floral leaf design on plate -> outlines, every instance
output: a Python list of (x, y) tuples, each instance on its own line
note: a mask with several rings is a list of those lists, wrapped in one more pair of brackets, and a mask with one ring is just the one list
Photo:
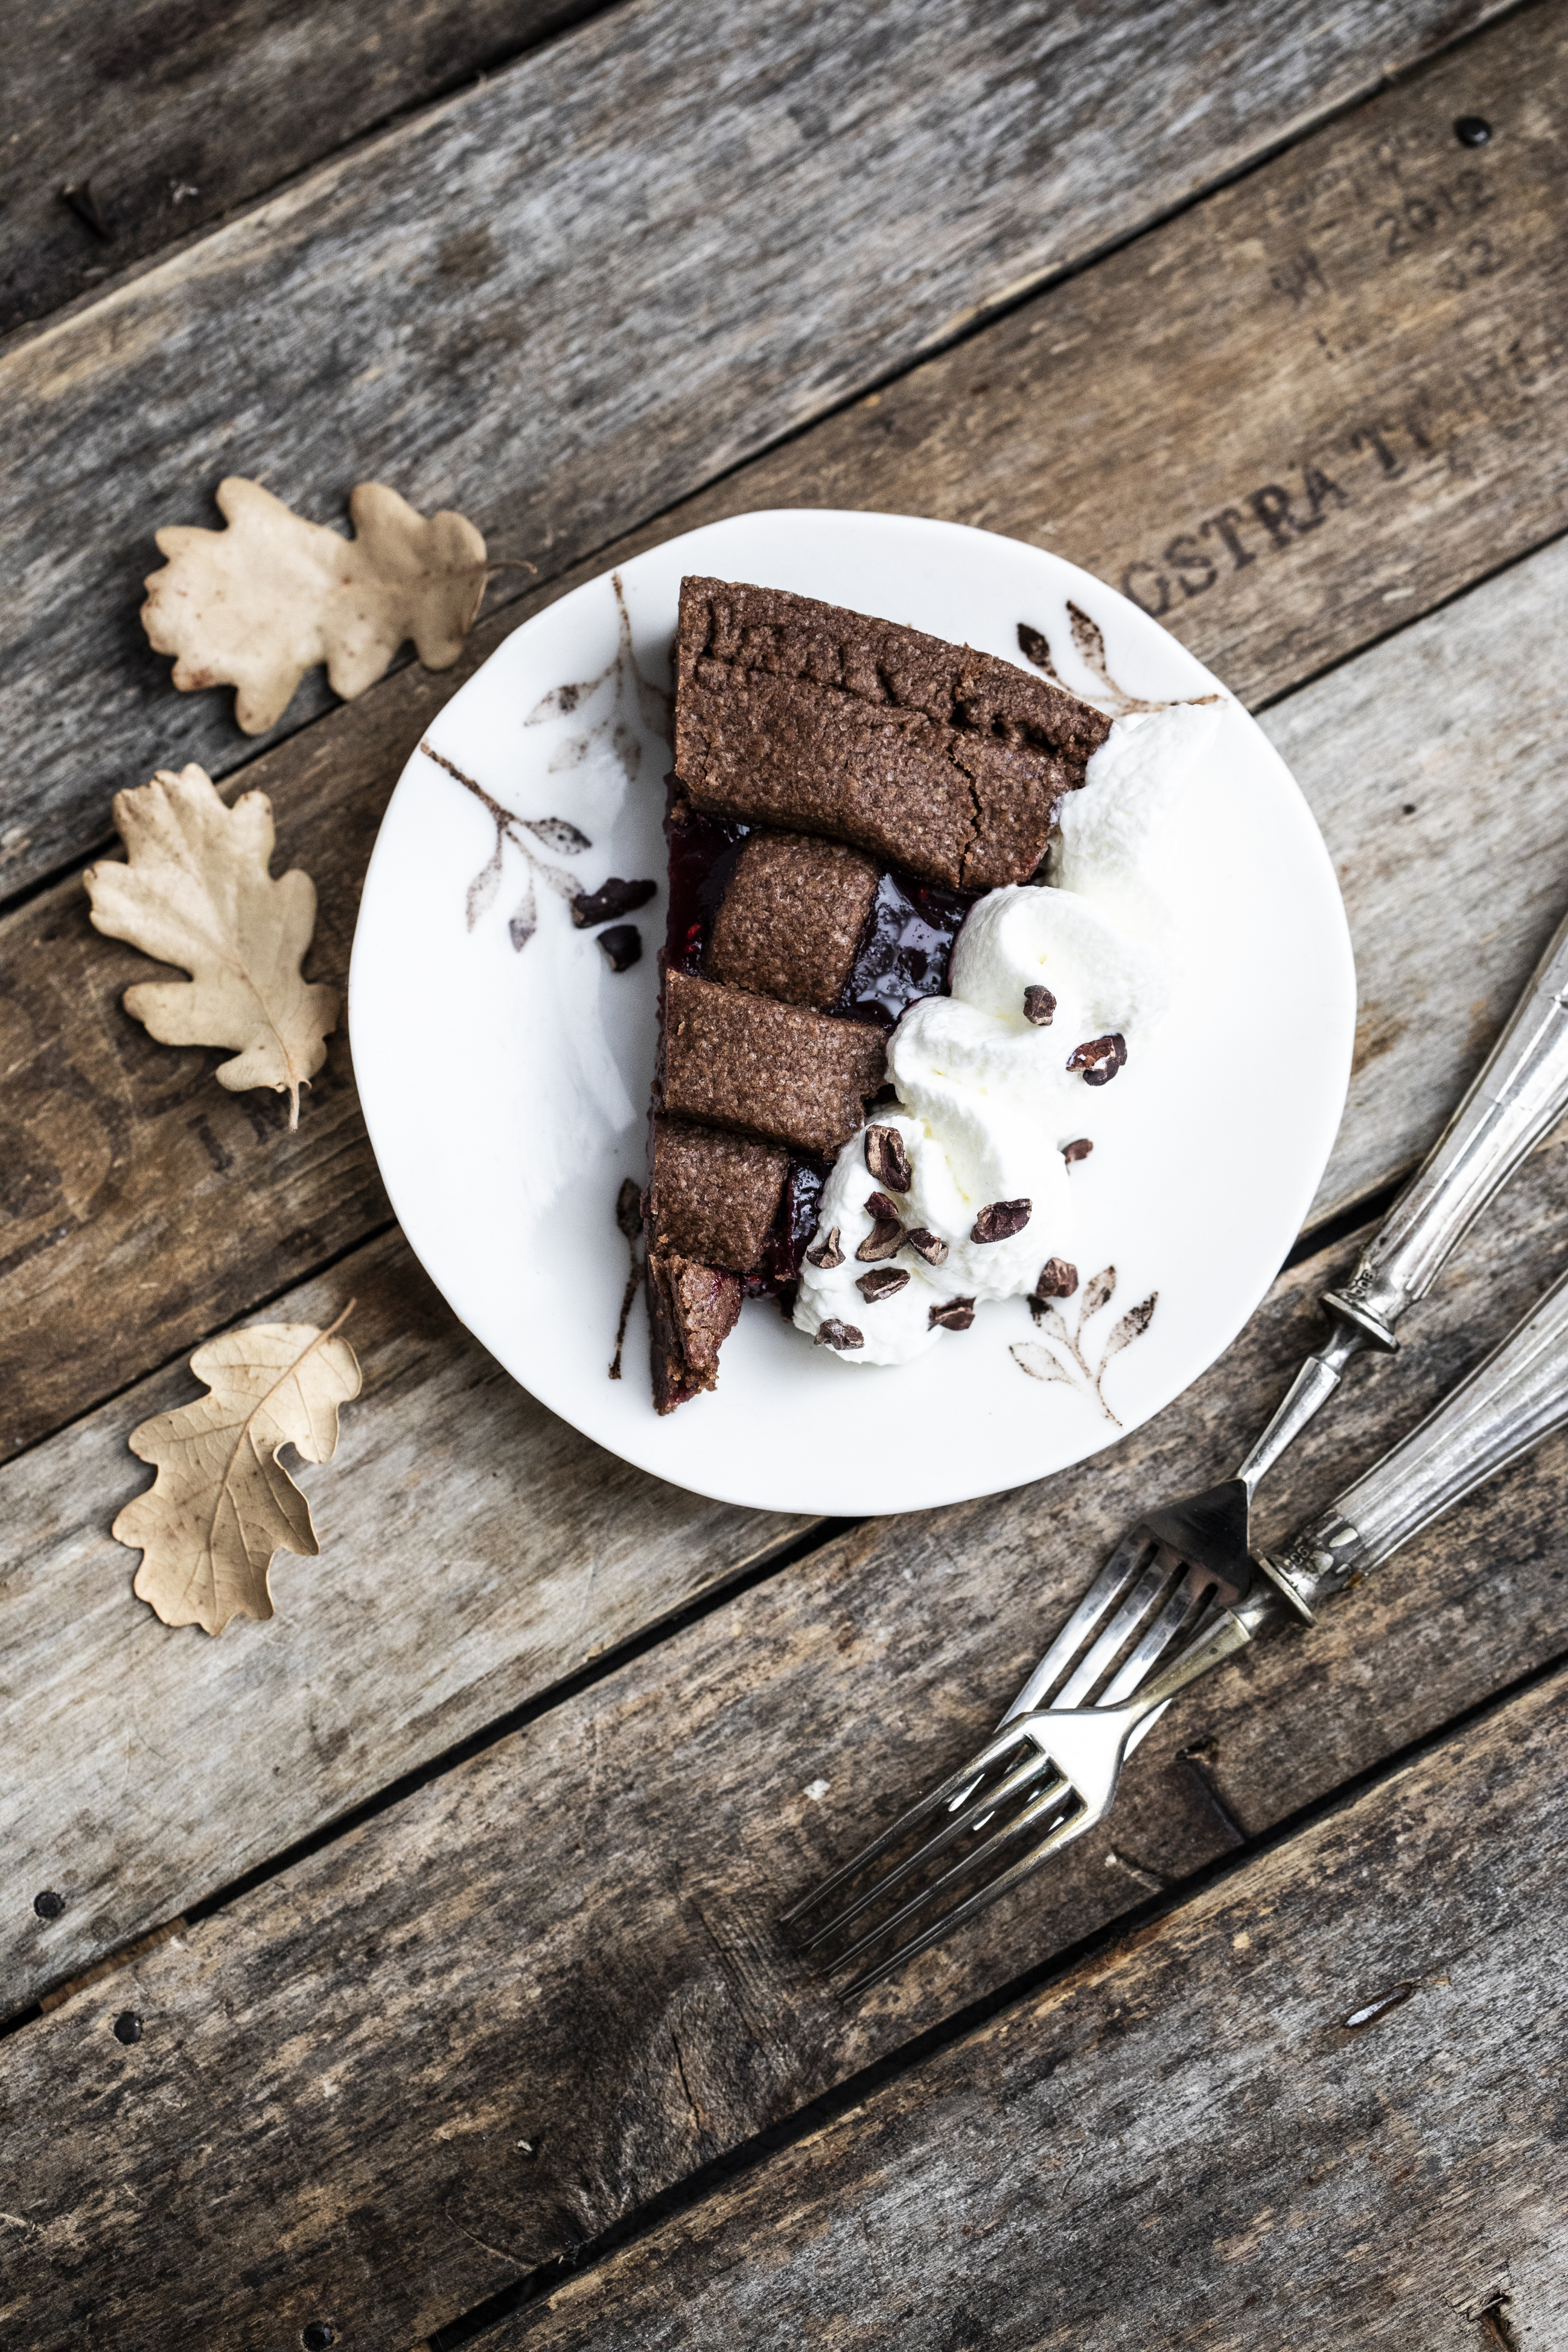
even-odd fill
[(1083, 1290), (1080, 1322), (1097, 1314), (1108, 1304), (1114, 1294), (1117, 1277), (1114, 1266), (1109, 1266), (1089, 1279)]
[[(594, 846), (580, 827), (563, 816), (521, 818), (426, 740), (418, 749), (481, 803), (496, 829), (490, 856), (468, 886), (465, 910), (470, 931), (498, 899), (509, 845), (521, 856), (525, 884), (506, 925), (514, 950), (521, 951), (538, 930), (538, 887), (542, 886), (571, 904), (576, 926), (592, 929), (654, 896), (653, 882), (626, 884), (614, 877), (597, 891), (587, 891), (574, 875), (539, 854), (542, 848), (552, 858), (576, 858)], [(611, 575), (619, 617), (616, 652), (595, 677), (563, 683), (548, 690), (527, 714), (522, 723), (528, 728), (573, 715), (613, 681), (610, 707), (597, 720), (566, 738), (549, 761), (549, 773), (582, 766), (597, 742), (606, 741), (629, 782), (641, 767), (644, 744), (624, 713), (630, 696), (647, 730), (669, 740), (670, 698), (637, 667), (623, 583), (618, 572)], [(621, 894), (618, 905), (601, 905), (612, 892)]]
[[(1101, 628), (1082, 608), (1069, 600), (1067, 607), (1072, 641), (1077, 656), (1097, 682), (1099, 692), (1093, 698), (1105, 707), (1113, 719), (1138, 713), (1152, 712), (1189, 703), (1214, 704), (1224, 698), (1216, 694), (1154, 701), (1130, 695), (1110, 674)], [(1021, 622), (1016, 626), (1016, 642), (1026, 661), (1058, 684), (1065, 686), (1046, 634), (1031, 624)]]
[(576, 856), (592, 847), (592, 841), (576, 825), (559, 817), (536, 820), (520, 819), (516, 821), (547, 848), (559, 855)]
[(1070, 1320), (1060, 1299), (1032, 1295), (1027, 1303), (1044, 1341), (1017, 1343), (1009, 1350), (1019, 1368), (1033, 1379), (1063, 1382), (1091, 1399), (1114, 1426), (1123, 1425), (1103, 1394), (1103, 1381), (1111, 1360), (1147, 1331), (1158, 1302), (1157, 1291), (1134, 1306), (1113, 1325), (1094, 1359), (1085, 1342), (1086, 1326), (1108, 1306), (1116, 1290), (1116, 1268), (1109, 1265), (1089, 1279), (1079, 1296), (1076, 1317)]
[(524, 726), (533, 726), (574, 713), (598, 695), (599, 689), (613, 679), (614, 689), (608, 710), (595, 722), (564, 740), (550, 759), (549, 772), (560, 772), (581, 765), (595, 744), (607, 740), (628, 782), (634, 779), (641, 767), (643, 745), (636, 730), (620, 713), (625, 697), (629, 689), (645, 729), (669, 741), (672, 711), (668, 695), (641, 670), (636, 656), (623, 584), (618, 572), (610, 575), (620, 615), (616, 651), (605, 667), (593, 677), (555, 687), (544, 695), (523, 719)]
[(1110, 1333), (1101, 1353), (1101, 1372), (1110, 1359), (1142, 1335), (1152, 1319), (1157, 1302), (1157, 1294), (1152, 1294), (1119, 1319)]
[(505, 851), (509, 844), (521, 855), (525, 868), (525, 889), (507, 924), (513, 948), (520, 952), (537, 929), (535, 882), (542, 882), (569, 901), (580, 895), (577, 878), (538, 856), (528, 836), (542, 841), (562, 855), (577, 856), (593, 845), (589, 838), (569, 821), (560, 818), (528, 820), (518, 818), (472, 778), (424, 740), (418, 747), (421, 752), (466, 788), (483, 805), (496, 827), (490, 856), (469, 883), (466, 898), (466, 922), (470, 932), (497, 899), (502, 876)]
[(537, 927), (536, 900), (532, 877), (531, 874), (525, 883), (523, 892), (508, 921), (508, 931), (514, 950), (520, 952), (532, 936)]

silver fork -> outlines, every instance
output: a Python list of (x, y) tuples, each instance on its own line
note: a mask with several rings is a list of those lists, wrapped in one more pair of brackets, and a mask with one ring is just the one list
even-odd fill
[[(1137, 1652), (1122, 1664), (1099, 1706), (1015, 1709), (991, 1740), (785, 1916), (785, 1927), (823, 1908), (944, 1810), (950, 1817), (911, 1851), (897, 1858), (799, 1941), (806, 1952), (829, 1941), (956, 1848), (958, 1856), (836, 1955), (832, 1966), (847, 1967), (949, 1895), (958, 1898), (853, 1980), (843, 1998), (852, 1999), (977, 1914), (1102, 1820), (1110, 1810), (1129, 1747), (1182, 1689), (1281, 1622), (1313, 1623), (1321, 1602), (1363, 1578), (1459, 1499), (1568, 1420), (1568, 1276), (1564, 1276), (1500, 1347), (1413, 1431), (1278, 1553), (1256, 1559), (1249, 1591), (1233, 1605), (1214, 1605), (1182, 1654), (1138, 1688), (1127, 1683)], [(1033, 1830), (1044, 1832), (1016, 1858), (1003, 1862), (1004, 1850)], [(999, 1864), (966, 1895), (957, 1889), (983, 1868)]]
[(1248, 1540), (1250, 1503), (1261, 1480), (1337, 1390), (1351, 1360), (1368, 1348), (1388, 1354), (1398, 1348), (1394, 1327), (1407, 1307), (1425, 1295), (1460, 1239), (1568, 1107), (1568, 924), (1563, 919), (1489, 1058), (1420, 1170), (1363, 1251), (1348, 1283), (1321, 1301), (1336, 1326), (1324, 1346), (1309, 1358), (1278, 1410), (1232, 1479), (1147, 1515), (1129, 1530), (1016, 1696), (1003, 1723), (1047, 1706), (1066, 1708), (1087, 1703), (1135, 1636), (1138, 1645), (1099, 1696), (1102, 1706), (1128, 1697), (1178, 1638), (1197, 1633), (1213, 1605), (1237, 1607), (1256, 1583)]

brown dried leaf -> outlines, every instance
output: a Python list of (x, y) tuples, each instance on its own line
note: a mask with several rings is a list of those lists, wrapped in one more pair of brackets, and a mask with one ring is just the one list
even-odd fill
[(350, 499), (353, 539), (303, 520), (259, 484), (232, 476), (219, 484), (216, 499), (229, 526), (221, 531), (182, 526), (159, 530), (155, 541), (168, 563), (147, 578), (142, 620), (153, 650), (177, 656), (173, 683), (182, 692), (234, 684), (237, 724), (248, 734), (265, 731), (282, 716), (306, 669), (324, 661), (335, 692), (353, 699), (383, 676), (404, 640), (413, 638), (421, 662), (434, 670), (451, 666), (477, 614), (487, 576), (485, 542), (474, 526), (449, 510), (426, 520), (394, 491), (379, 484), (359, 484)]
[(133, 1589), (168, 1625), (197, 1623), (215, 1635), (237, 1614), (265, 1620), (273, 1614), (267, 1571), (279, 1549), (313, 1558), (320, 1551), (307, 1501), (277, 1456), (288, 1443), (307, 1461), (325, 1462), (337, 1448), (339, 1406), (358, 1394), (362, 1377), (353, 1349), (337, 1334), (347, 1310), (326, 1333), (310, 1324), (256, 1326), (205, 1344), (191, 1357), (191, 1368), (210, 1388), (207, 1397), (143, 1423), (130, 1435), (131, 1451), (158, 1467), (154, 1484), (121, 1510), (110, 1531), (118, 1541), (143, 1551)]
[(313, 932), (317, 898), (310, 878), (297, 868), (274, 880), (268, 873), (275, 838), (269, 802), (255, 791), (226, 807), (205, 771), (193, 764), (179, 772), (159, 772), (150, 785), (117, 793), (112, 812), (130, 859), (97, 864), (85, 874), (94, 927), (193, 975), (187, 982), (142, 983), (126, 990), (123, 1006), (162, 1043), (230, 1047), (237, 1057), (218, 1067), (216, 1077), (230, 1091), (266, 1086), (290, 1097), (290, 1129), (298, 1125), (299, 1091), (326, 1059), (325, 1036), (336, 1026), (341, 1003), (335, 989), (304, 981), (300, 969)]

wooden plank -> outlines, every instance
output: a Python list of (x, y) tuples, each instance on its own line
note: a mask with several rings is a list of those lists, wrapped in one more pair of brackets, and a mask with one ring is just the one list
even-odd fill
[[(1568, 126), (1568, 67), (1521, 44), (1531, 20), (1513, 23), (1088, 274), (669, 517), (644, 540), (742, 508), (823, 501), (929, 510), (1043, 536), (1063, 483), (1062, 446), (1099, 440), (1098, 520), (1081, 515), (1064, 550), (1117, 577), (1117, 533), (1165, 496), (1168, 525), (1243, 497), (1233, 452), (1253, 446), (1266, 483), (1322, 378), (1331, 418), (1311, 446), (1352, 488), (1380, 486), (1380, 461), (1334, 442), (1384, 410), (1345, 404), (1306, 320), (1284, 320), (1261, 262), (1304, 220), (1329, 283), (1344, 286), (1344, 346), (1414, 368), (1422, 333), (1437, 337), (1424, 379), (1466, 376), (1448, 324), (1434, 319), (1428, 262), (1371, 269), (1355, 207), (1336, 213), (1332, 194), (1376, 174), (1385, 150), (1422, 180), (1468, 86), (1493, 106), (1508, 78), (1535, 77), (1530, 121)], [(122, 987), (152, 967), (91, 931), (79, 886), (68, 881), (0, 925), (23, 1163), (9, 1173), (0, 1264), (8, 1311), (0, 1328), (0, 1445), (26, 1444), (353, 1242), (385, 1212), (352, 1087), (346, 1038), (338, 1036), (292, 1137), (268, 1097), (229, 1098), (206, 1081), (216, 1056), (168, 1056), (117, 1011)], [(1316, 1213), (1340, 1209), (1411, 1163), (1482, 1053), (1568, 891), (1549, 775), (1561, 719), (1561, 559), (1545, 554), (1271, 718), (1340, 861), (1363, 977), (1363, 1078)], [(1460, 585), (1541, 523), (1568, 448), (1555, 376), (1542, 376), (1539, 419), (1515, 419), (1455, 391), (1431, 457), (1284, 551), (1222, 577), (1171, 616), (1205, 658), (1247, 669), (1257, 698), (1284, 697), (1318, 666)], [(364, 861), (391, 780), (452, 682), (412, 668), (251, 763), (246, 780), (273, 795), (283, 856), (317, 878), (323, 908), (312, 971), (342, 984)], [(1151, 448), (1147, 417), (1182, 369), (1220, 253), (1235, 274), (1215, 325), (1213, 425), (1185, 443), (1187, 473)], [(1498, 205), (1535, 276), (1506, 282), (1518, 313), (1470, 313), (1480, 340), (1510, 333), (1564, 265), (1540, 253), (1533, 139), (1499, 140)], [(1415, 551), (1415, 605), (1365, 590)], [(1081, 335), (1081, 309), (1100, 279), (1110, 284), (1100, 336)], [(510, 623), (510, 614), (478, 632), (477, 659)], [(232, 1216), (235, 1180), (247, 1185), (245, 1222)], [(995, 500), (1004, 477), (1016, 488), (1011, 516)], [(993, 393), (973, 391), (994, 350)], [(1425, 1029), (1407, 1022), (1425, 994)]]
[[(278, 1615), (265, 1628), (243, 1622), (219, 1640), (166, 1628), (130, 1591), (137, 1558), (108, 1533), (118, 1508), (149, 1481), (124, 1441), (137, 1423), (201, 1392), (185, 1366), (160, 1373), (3, 1474), (7, 1538), (0, 1580), (0, 1742), (12, 1764), (0, 1801), (0, 1842), (11, 1898), (0, 1970), (5, 2014), (242, 1874), (778, 1549), (813, 1522), (716, 1505), (627, 1467), (546, 1412), (458, 1329), (397, 1236), (387, 1236), (268, 1308), (268, 1319), (332, 1321), (348, 1301), (365, 1381), (330, 1468), (300, 1467), (322, 1548), (316, 1561), (280, 1553), (270, 1576)], [(66, 1900), (59, 1917), (40, 1921), (33, 1902), (47, 1888)]]
[[(784, 1952), (772, 1923), (910, 1788), (970, 1753), (1068, 1601), (1134, 1508), (1217, 1475), (1276, 1397), (1316, 1326), (1308, 1302), (1347, 1253), (1287, 1276), (1236, 1349), (1163, 1420), (1047, 1487), (860, 1529), (771, 1578), (11, 2036), (0, 2055), (0, 2126), (14, 2158), (5, 2207), (23, 2224), (6, 2273), (13, 2332), (48, 2347), (86, 2318), (121, 2352), (165, 2342), (171, 2307), (238, 2352), (278, 2345), (325, 2311), (351, 2341), (409, 2343), (622, 2216), (663, 2187), (1143, 1901), (1151, 1873), (1173, 1882), (1268, 1830), (1562, 1652), (1566, 1630), (1561, 1439), (1484, 1489), (1311, 1634), (1270, 1643), (1160, 1724), (1130, 1771), (1113, 1823), (988, 1916), (986, 1933), (946, 1945), (853, 2012)], [(1563, 1258), (1568, 1143), (1541, 1151), (1391, 1360), (1363, 1370), (1269, 1492), (1264, 1539), (1356, 1472), (1533, 1298)], [(254, 1724), (251, 1752), (287, 1771), (310, 1768)], [(385, 1560), (389, 1590), (412, 1591), (416, 1570), (400, 1546)], [(144, 2035), (122, 2053), (110, 2023), (129, 2010)], [(121, 1874), (127, 1898), (146, 1869), (130, 1844)], [(136, 1780), (114, 1806), (134, 1835)]]
[[(694, 16), (681, 0), (632, 0), (231, 224), (0, 356), (0, 412), (13, 464), (0, 506), (15, 587), (0, 667), (0, 727), (11, 773), (0, 876), (16, 887), (98, 845), (113, 786), (191, 758), (226, 773), (247, 753), (222, 693), (178, 698), (136, 627), (134, 584), (159, 524), (212, 521), (211, 488), (226, 472), (253, 474), (315, 520), (336, 519), (353, 478), (385, 479), (424, 509), (453, 503), (483, 528), (497, 556), (532, 559), (552, 574), (1039, 282), (1160, 216), (1493, 11), (1489, 0), (1352, 0), (1321, 21), (1246, 0), (1216, 16), (1202, 0), (1120, 0), (1067, 26), (1026, 0), (886, 0), (832, 13), (754, 0)], [(1542, 142), (1523, 127), (1499, 148), (1538, 174)], [(1552, 20), (1502, 35), (1541, 61)], [(295, 728), (326, 706), (320, 680), (284, 722)], [(1452, 169), (1452, 131), (1429, 124)]]
[(1545, 614), (1568, 607), (1568, 541), (1563, 541), (1268, 710), (1262, 722), (1304, 788), (1331, 850), (1350, 918), (1359, 981), (1355, 1060), (1344, 1118), (1309, 1222), (1338, 1213), (1413, 1167), (1433, 1141), (1510, 1012), (1533, 964), (1568, 907), (1568, 836), (1562, 819), (1560, 746), (1568, 735), (1568, 662)]
[(171, 7), (158, 1), (107, 17), (95, 0), (56, 0), (6, 27), (7, 143), (0, 154), (0, 335), (46, 315), (321, 161), (372, 129), (500, 65), (589, 11), (570, 0), (426, 0), (415, 8), (366, 7), (362, 0), (231, 0), (217, 7)]
[[(751, 2347), (986, 2346), (988, 2352), (1194, 2344), (1210, 2352), (1340, 2352), (1347, 2344), (1478, 2352), (1489, 2343), (1547, 2352), (1568, 2336), (1568, 2168), (1563, 2160), (1560, 1948), (1568, 1682), (1559, 1678), (1429, 1755), (1118, 1949), (1006, 2011), (789, 2150), (477, 2340), (484, 2347)], [(1392, 2004), (1363, 2028), (1345, 2023), (1381, 2001)], [(1479, 2315), (1490, 2305), (1507, 2331), (1489, 2335)]]

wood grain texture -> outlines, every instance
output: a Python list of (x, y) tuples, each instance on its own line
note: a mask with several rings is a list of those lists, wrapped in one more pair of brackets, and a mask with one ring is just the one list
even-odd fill
[[(125, 986), (157, 968), (92, 930), (80, 882), (73, 878), (0, 923), (0, 1029), (16, 1141), (0, 1176), (0, 1453), (8, 1457), (345, 1247), (389, 1215), (353, 1087), (348, 1040), (335, 1036), (292, 1136), (274, 1097), (226, 1095), (210, 1076), (221, 1055), (158, 1048), (119, 1007)], [(1362, 989), (1360, 1053), (1350, 1108), (1313, 1213), (1325, 1216), (1386, 1182), (1419, 1156), (1483, 1055), (1568, 898), (1568, 861), (1555, 786), (1568, 688), (1559, 621), (1568, 592), (1568, 541), (1539, 554), (1274, 708), (1266, 723), (1297, 773), (1335, 857), (1349, 913)], [(389, 781), (441, 685), (411, 669), (366, 703), (312, 728), (247, 772), (247, 782), (272, 793), (283, 866), (301, 864), (319, 884), (321, 916), (309, 972), (343, 987), (363, 865)]]
[[(1142, 1902), (1151, 1873), (1175, 1882), (1328, 1793), (1563, 1651), (1568, 1615), (1560, 1439), (1470, 1499), (1313, 1633), (1266, 1643), (1157, 1727), (1129, 1773), (1113, 1822), (1039, 1880), (850, 2013), (781, 1948), (773, 1922), (897, 1803), (901, 1792), (970, 1753), (1086, 1573), (1138, 1505), (1218, 1475), (1280, 1391), (1315, 1327), (1308, 1301), (1345, 1255), (1289, 1276), (1226, 1360), (1148, 1430), (1042, 1488), (859, 1529), (770, 1579), (13, 2035), (0, 2053), (0, 2127), (12, 2158), (5, 2208), (22, 2223), (7, 2268), (11, 2326), (44, 2352), (89, 2326), (120, 2352), (165, 2342), (173, 2271), (183, 2318), (238, 2352), (276, 2345), (326, 2311), (352, 2341), (410, 2343), (872, 2061)], [(1568, 1143), (1540, 1151), (1411, 1329), (1407, 1352), (1363, 1370), (1268, 1490), (1264, 1541), (1362, 1468), (1540, 1292), (1567, 1248)], [(125, 2009), (143, 2018), (143, 2039), (123, 2051), (109, 2029)], [(389, 1585), (408, 1592), (416, 1573), (394, 1548), (384, 1562)], [(1528, 1872), (1506, 1849), (1489, 1856), (1502, 1890)], [(279, 1758), (259, 1717), (247, 1727), (256, 1757)]]
[[(1198, 0), (1123, 0), (1064, 19), (1023, 0), (872, 0), (838, 11), (760, 0), (696, 13), (679, 0), (632, 0), (297, 186), (0, 355), (0, 415), (13, 462), (0, 502), (16, 587), (0, 665), (0, 730), (11, 761), (0, 874), (16, 887), (97, 845), (112, 788), (193, 758), (223, 774), (246, 752), (223, 693), (177, 698), (136, 625), (137, 590), (160, 524), (212, 521), (211, 488), (228, 471), (254, 475), (314, 520), (336, 520), (353, 480), (384, 479), (422, 509), (453, 503), (485, 530), (494, 554), (534, 560), (552, 573), (919, 355), (985, 310), (1137, 229), (1491, 12), (1486, 0), (1359, 0), (1311, 23), (1257, 0), (1215, 12)], [(320, 679), (283, 723), (295, 728), (326, 706)]]
[(342, 0), (153, 0), (107, 12), (93, 0), (47, 0), (6, 26), (6, 144), (0, 152), (0, 335), (43, 316), (331, 154), (368, 130), (489, 71), (591, 10), (592, 0), (418, 0), (396, 9)]
[[(0, 1580), (0, 1743), (11, 1763), (0, 1801), (5, 1927), (0, 1941), (0, 2011), (8, 2012), (220, 1887), (770, 1553), (812, 1522), (716, 1505), (631, 1469), (570, 1429), (521, 1390), (453, 1320), (398, 1237), (386, 1236), (268, 1309), (268, 1319), (330, 1322), (354, 1298), (349, 1328), (365, 1376), (330, 1466), (300, 1468), (321, 1548), (318, 1560), (279, 1554), (269, 1580), (278, 1613), (262, 1643), (168, 1629), (131, 1594), (137, 1557), (108, 1533), (118, 1507), (150, 1483), (125, 1441), (135, 1423), (201, 1391), (185, 1366), (159, 1374), (3, 1474), (6, 1543)], [(45, 1924), (31, 1907), (46, 1886), (66, 1897), (64, 1915)]]
[[(1485, 2352), (1481, 2311), (1499, 2303), (1514, 2352), (1552, 2352), (1568, 2335), (1568, 2099), (1560, 1958), (1568, 1684), (1559, 1678), (1455, 1739), (1144, 1932), (868, 2096), (847, 2115), (478, 2340), (485, 2352), (795, 2347), (857, 2352), (897, 2343), (903, 2352), (1143, 2352), (1151, 2345), (1299, 2352)], [(1396, 2005), (1360, 2030), (1344, 2021), (1393, 1993)]]

